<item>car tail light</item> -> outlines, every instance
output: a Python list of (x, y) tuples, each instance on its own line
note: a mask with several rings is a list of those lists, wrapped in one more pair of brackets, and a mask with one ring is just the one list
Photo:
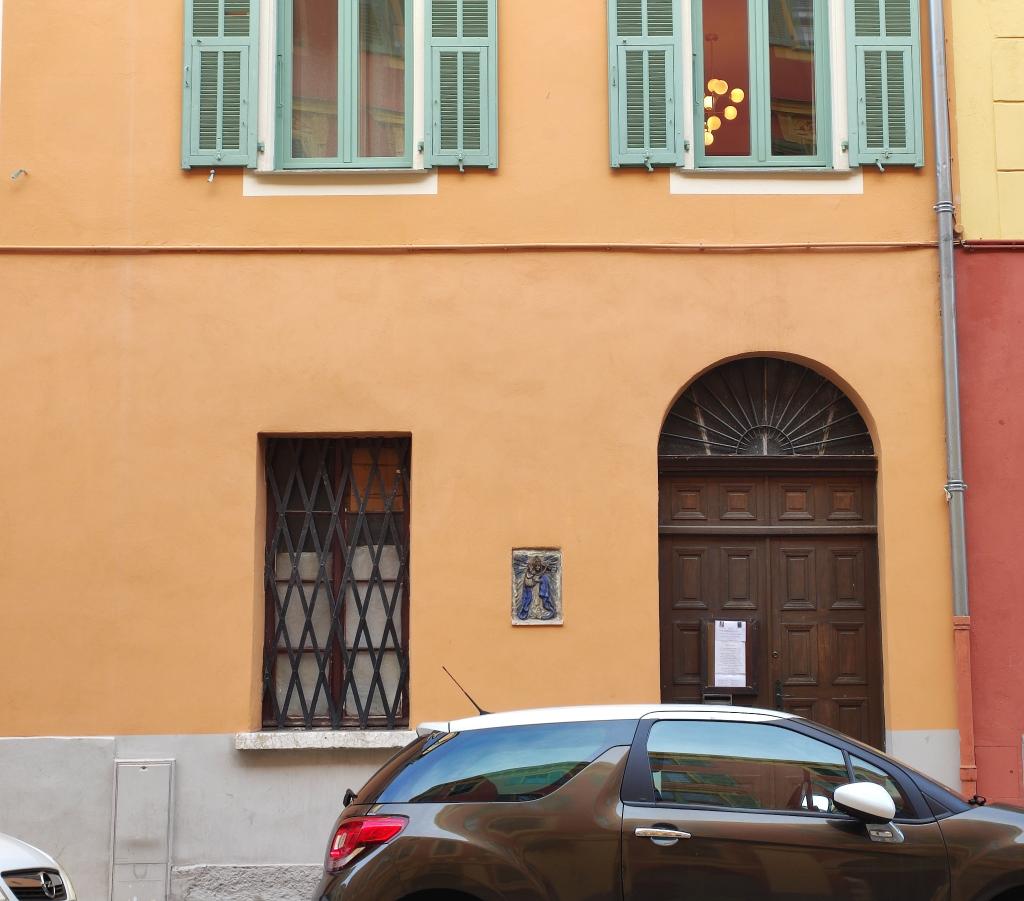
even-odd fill
[(330, 873), (338, 872), (350, 863), (368, 848), (385, 844), (401, 833), (408, 823), (408, 818), (403, 816), (371, 816), (346, 819), (339, 824), (328, 851), (325, 868)]

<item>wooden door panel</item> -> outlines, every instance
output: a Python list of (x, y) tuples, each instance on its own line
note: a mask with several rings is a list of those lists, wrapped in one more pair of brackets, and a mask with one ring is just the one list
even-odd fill
[(867, 639), (868, 631), (864, 622), (854, 623), (830, 623), (830, 634), (829, 659), (833, 686), (848, 685), (864, 686), (868, 684), (868, 656)]
[(772, 681), (781, 688), (784, 708), (804, 715), (875, 745), (882, 743), (881, 702), (880, 624), (873, 536), (841, 538), (807, 536), (769, 539), (771, 574), (770, 616), (774, 624), (775, 646)]
[(873, 477), (857, 476), (807, 476), (802, 478), (770, 477), (767, 481), (767, 493), (770, 500), (770, 520), (773, 524), (795, 526), (876, 526)]
[[(662, 667), (662, 700), (676, 702), (700, 701), (707, 686), (704, 657), (705, 653), (701, 630), (714, 619), (745, 620), (750, 624), (748, 639), (755, 648), (763, 648), (762, 627), (767, 609), (766, 541), (762, 538), (749, 542), (730, 537), (710, 537), (693, 542), (683, 536), (663, 535), (660, 542), (662, 585), (661, 591)], [(737, 703), (754, 704), (768, 703), (766, 658), (763, 653), (751, 675), (760, 695), (754, 695), (736, 690)]]
[(781, 524), (793, 524), (806, 525), (814, 522), (816, 506), (815, 501), (815, 485), (812, 480), (798, 482), (792, 481), (776, 481), (771, 488), (773, 522)]
[(872, 734), (874, 730), (872, 729), (868, 699), (863, 697), (856, 698), (845, 698), (835, 701), (835, 711), (834, 728), (858, 740), (871, 744), (875, 744)]
[(739, 546), (730, 544), (721, 548), (719, 573), (722, 602), (718, 608), (722, 611), (754, 611), (760, 609), (763, 601), (765, 571), (760, 545), (752, 544)]
[(671, 586), (670, 607), (674, 610), (691, 609), (708, 610), (714, 601), (715, 586), (714, 571), (714, 559), (710, 547), (705, 545), (680, 544), (670, 543), (669, 550), (672, 579)]
[(775, 546), (772, 563), (773, 581), (773, 597), (778, 608), (785, 611), (807, 610), (812, 611), (818, 609), (818, 587), (817, 550), (814, 546), (803, 543), (798, 547), (787, 543)]
[(683, 522), (689, 524), (707, 522), (709, 518), (709, 487), (704, 481), (674, 481), (668, 489), (669, 513), (669, 519), (673, 522)]
[(850, 479), (848, 480), (827, 480), (822, 483), (820, 493), (823, 497), (825, 516), (830, 523), (852, 524), (873, 522), (873, 517), (868, 517), (872, 510), (865, 506), (864, 483), (862, 479)]
[(794, 695), (786, 697), (783, 708), (787, 712), (817, 722), (823, 722), (824, 715), (819, 708), (823, 705), (815, 698), (811, 697), (803, 697)]
[(819, 651), (818, 628), (816, 624), (790, 623), (781, 623), (780, 628), (782, 638), (780, 651), (781, 679), (783, 686), (819, 686)]
[(661, 526), (662, 685), (664, 701), (700, 701), (706, 684), (703, 631), (712, 619), (742, 619), (752, 623), (752, 634), (759, 635), (760, 657), (754, 663), (758, 696), (735, 693), (735, 703), (775, 707), (777, 691), (784, 709), (834, 727), (877, 746), (882, 744), (881, 642), (876, 540), (872, 530), (876, 520), (874, 475), (796, 472), (791, 475), (673, 474), (662, 477), (659, 510)]
[(669, 526), (699, 526), (704, 523), (713, 526), (763, 526), (769, 522), (767, 487), (763, 477), (738, 479), (719, 476), (686, 477), (672, 476), (662, 478), (659, 503), (659, 523)]
[(722, 481), (718, 487), (719, 509), (719, 521), (733, 525), (759, 523), (763, 521), (762, 512), (764, 507), (763, 500), (763, 483), (748, 481)]
[(833, 543), (827, 550), (826, 560), (828, 569), (825, 586), (827, 605), (830, 609), (857, 610), (866, 610), (868, 583), (864, 541), (837, 546)]
[(699, 697), (701, 684), (701, 622), (697, 620), (678, 620), (673, 623), (672, 636), (673, 686), (686, 686), (696, 690), (696, 697)]

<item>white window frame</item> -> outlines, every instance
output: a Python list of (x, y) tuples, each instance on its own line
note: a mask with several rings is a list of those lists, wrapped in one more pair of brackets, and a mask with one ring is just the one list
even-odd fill
[(412, 66), (413, 70), (412, 137), (412, 166), (392, 169), (337, 169), (283, 170), (275, 168), (278, 71), (278, 0), (260, 0), (258, 134), (259, 149), (256, 171), (246, 171), (243, 182), (245, 196), (368, 194), (436, 194), (437, 171), (426, 168), (424, 146), (425, 133), (426, 23), (426, 0), (412, 0), (413, 30)]
[(679, 194), (863, 194), (863, 176), (860, 169), (851, 168), (848, 146), (849, 136), (846, 45), (846, 18), (844, 0), (828, 0), (831, 104), (832, 166), (803, 172), (779, 167), (755, 170), (696, 167), (695, 141), (699, 138), (694, 113), (694, 44), (692, 4), (700, 0), (680, 0), (682, 59), (686, 61), (682, 74), (683, 135), (688, 137), (684, 146), (683, 163), (670, 173), (670, 193)]

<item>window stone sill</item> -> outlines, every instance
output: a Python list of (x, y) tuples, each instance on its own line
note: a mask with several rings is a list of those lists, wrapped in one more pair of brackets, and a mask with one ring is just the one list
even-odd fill
[(303, 731), (282, 730), (278, 731), (243, 732), (235, 734), (235, 749), (241, 751), (345, 750), (362, 751), (386, 750), (391, 751), (403, 748), (418, 736), (414, 731), (399, 731), (321, 730)]

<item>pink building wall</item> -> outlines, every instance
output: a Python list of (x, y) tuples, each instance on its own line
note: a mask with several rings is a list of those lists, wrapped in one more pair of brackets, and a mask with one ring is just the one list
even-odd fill
[(979, 793), (989, 799), (1024, 803), (1021, 773), (1024, 726), (1024, 552), (1024, 284), (1024, 246), (1018, 250), (965, 250), (958, 255), (961, 394), (967, 499), (969, 574), (972, 622), (974, 709)]

